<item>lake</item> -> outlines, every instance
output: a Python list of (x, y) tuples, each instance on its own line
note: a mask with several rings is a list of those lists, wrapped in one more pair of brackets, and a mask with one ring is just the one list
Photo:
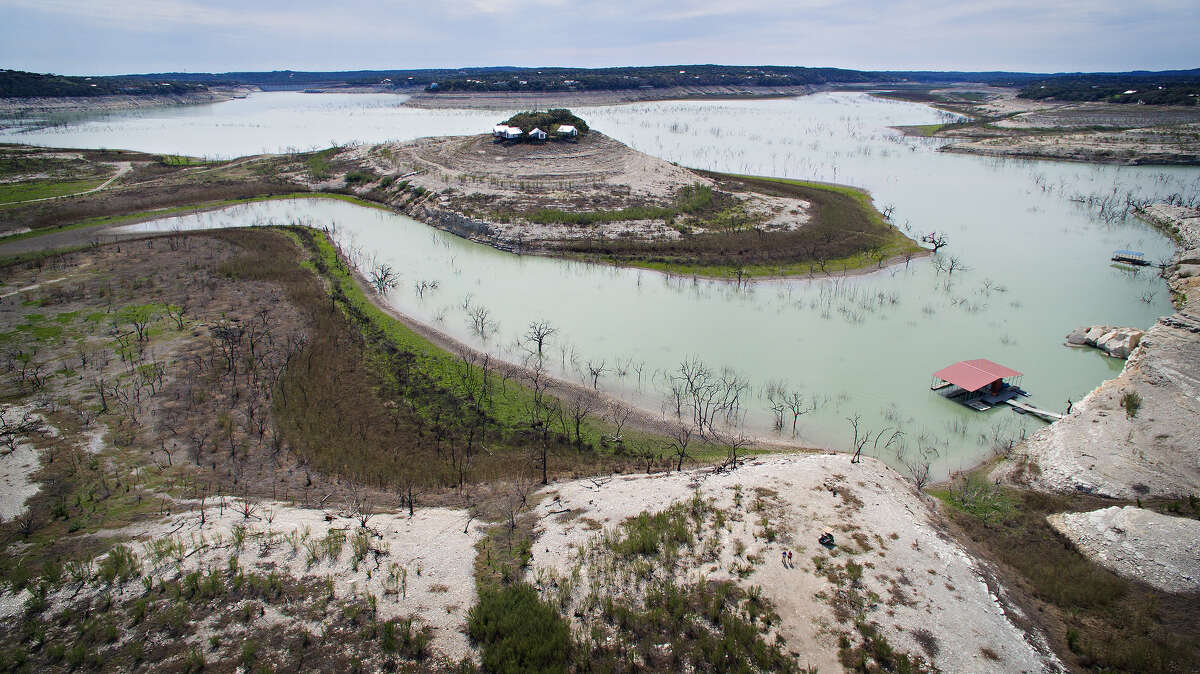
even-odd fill
[[(869, 189), (879, 207), (893, 207), (895, 223), (913, 234), (942, 231), (950, 241), (943, 253), (964, 265), (950, 276), (923, 259), (860, 276), (755, 281), (746, 290), (727, 283), (505, 253), (431, 229), (404, 216), (330, 200), (308, 199), (257, 203), (135, 226), (142, 230), (301, 222), (336, 227), (337, 237), (363, 260), (372, 254), (402, 270), (402, 284), (387, 297), (400, 311), (507, 359), (519, 362), (525, 349), (516, 343), (531, 321), (548, 320), (560, 330), (548, 342), (547, 357), (564, 376), (591, 384), (588, 368), (604, 365), (599, 387), (655, 411), (669, 406), (671, 376), (685, 359), (700, 359), (716, 372), (726, 369), (747, 384), (745, 425), (761, 435), (773, 432), (765, 392), (770, 385), (801, 393), (815, 409), (799, 418), (796, 442), (845, 449), (852, 439), (848, 418), (859, 417), (862, 430), (901, 429), (905, 437), (888, 449), (867, 449), (896, 465), (895, 447), (936, 449), (936, 474), (971, 466), (996, 446), (1043, 425), (1004, 408), (978, 414), (929, 392), (930, 373), (960, 359), (989, 358), (1021, 371), (1033, 404), (1058, 411), (1119, 371), (1123, 362), (1062, 345), (1067, 331), (1092, 323), (1146, 327), (1172, 310), (1165, 286), (1150, 270), (1132, 274), (1107, 262), (1116, 248), (1143, 250), (1152, 261), (1167, 258), (1173, 247), (1165, 237), (1137, 219), (1102, 217), (1089, 202), (1161, 196), (1200, 189), (1200, 169), (1192, 167), (1125, 167), (985, 158), (936, 152), (940, 141), (902, 137), (888, 126), (941, 122), (946, 114), (917, 104), (880, 100), (864, 94), (836, 93), (781, 100), (668, 102), (576, 109), (592, 127), (644, 151), (684, 165), (713, 170), (840, 182)], [(4, 140), (62, 146), (105, 147), (223, 157), (357, 140), (367, 142), (489, 130), (505, 113), (407, 109), (393, 96), (274, 93), (208, 106), (104, 114), (24, 132), (8, 125)], [(493, 324), (484, 339), (474, 331), (465, 308), (485, 307)], [(420, 281), (437, 281), (438, 289), (417, 294)], [(792, 440), (789, 413), (782, 438)]]

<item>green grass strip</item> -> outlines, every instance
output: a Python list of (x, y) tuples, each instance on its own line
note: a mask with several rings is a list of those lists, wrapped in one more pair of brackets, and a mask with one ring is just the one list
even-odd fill
[(156, 219), (201, 210), (206, 210), (247, 203), (291, 199), (316, 198), (340, 200), (362, 206), (390, 211), (388, 207), (377, 203), (366, 201), (350, 195), (320, 192), (299, 192), (294, 193), (195, 203), (121, 215), (96, 217), (65, 225), (35, 229), (31, 231), (0, 237), (0, 244), (29, 239), (49, 234), (101, 226), (123, 224), (151, 219)]

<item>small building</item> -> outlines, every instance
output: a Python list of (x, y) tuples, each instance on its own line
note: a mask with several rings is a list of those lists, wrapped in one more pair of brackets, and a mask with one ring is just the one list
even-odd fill
[(529, 132), (529, 138), (537, 140), (542, 141), (547, 140), (548, 134), (544, 131), (536, 127)]
[(578, 129), (572, 125), (567, 125), (563, 124), (558, 126), (556, 130), (556, 134), (561, 137), (566, 137), (573, 138), (579, 135)]
[(502, 124), (498, 124), (493, 127), (492, 135), (494, 139), (501, 140), (513, 140), (518, 139), (523, 135), (523, 131), (519, 128)]
[(994, 406), (1028, 394), (1016, 384), (1016, 379), (1022, 376), (1020, 372), (986, 359), (974, 359), (953, 364), (933, 373), (934, 381), (930, 389), (939, 392), (942, 396), (979, 411), (985, 411)]

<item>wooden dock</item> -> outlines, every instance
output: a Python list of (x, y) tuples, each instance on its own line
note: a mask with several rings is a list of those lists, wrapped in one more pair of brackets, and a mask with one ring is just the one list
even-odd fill
[(1018, 412), (1031, 414), (1047, 421), (1052, 421), (1059, 420), (1063, 418), (1062, 414), (1041, 409), (1024, 402), (1013, 399), (1004, 401)]

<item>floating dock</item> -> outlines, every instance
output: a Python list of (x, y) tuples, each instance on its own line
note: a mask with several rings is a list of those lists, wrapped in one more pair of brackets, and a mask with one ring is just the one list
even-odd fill
[(1047, 421), (1055, 421), (1063, 418), (1062, 414), (1041, 409), (1024, 402), (1017, 400), (1007, 400), (1006, 403), (1014, 408), (1014, 411), (1031, 414)]
[(1152, 264), (1145, 259), (1144, 253), (1138, 251), (1124, 250), (1117, 250), (1112, 254), (1111, 261), (1123, 264), (1138, 266), (1149, 266)]

